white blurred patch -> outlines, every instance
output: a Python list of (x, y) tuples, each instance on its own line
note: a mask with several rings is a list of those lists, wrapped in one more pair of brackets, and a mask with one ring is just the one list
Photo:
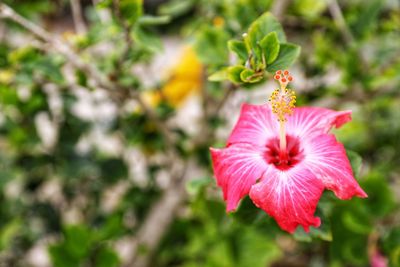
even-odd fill
[(48, 252), (48, 248), (49, 242), (45, 241), (38, 241), (35, 246), (30, 249), (27, 253), (26, 258), (26, 260), (29, 264), (29, 266), (36, 267), (50, 267), (51, 263)]
[(138, 64), (134, 65), (132, 70), (134, 74), (141, 78), (143, 85), (148, 88), (155, 87), (156, 84), (165, 78), (168, 74), (168, 70), (172, 68), (178, 61), (180, 57), (184, 43), (183, 45), (182, 40), (176, 37), (168, 37), (162, 39), (164, 48), (162, 53), (158, 53), (153, 59), (150, 64), (145, 65), (143, 64)]
[(201, 120), (203, 115), (201, 99), (198, 95), (190, 95), (184, 102), (176, 111), (176, 115), (168, 122), (177, 127), (184, 129), (186, 133), (192, 136), (196, 135), (200, 130), (201, 124)]
[(11, 199), (15, 199), (20, 198), (23, 188), (23, 181), (20, 179), (13, 179), (6, 184), (4, 190), (5, 197)]
[(141, 187), (145, 187), (148, 185), (149, 179), (148, 173), (147, 170), (147, 160), (142, 151), (135, 147), (130, 147), (126, 149), (125, 150), (124, 155), (123, 157), (128, 166), (129, 170), (129, 175), (131, 178), (135, 183), (137, 185)]
[(124, 181), (120, 181), (116, 184), (108, 188), (103, 192), (101, 202), (101, 208), (104, 212), (109, 213), (110, 213), (116, 209), (121, 201), (121, 200), (128, 189), (129, 188), (129, 184), (126, 180)]
[(0, 126), (2, 126), (5, 122), (6, 118), (1, 109), (1, 106), (0, 109)]
[(49, 149), (53, 148), (58, 138), (58, 131), (56, 125), (52, 122), (48, 113), (46, 112), (39, 112), (35, 117), (35, 125), (37, 133), (45, 149)]
[(63, 213), (62, 214), (62, 219), (64, 224), (78, 224), (83, 222), (85, 218), (85, 217), (83, 213), (87, 208), (89, 199), (88, 199), (86, 195), (80, 194), (75, 197), (71, 203), (69, 203), (69, 206), (65, 208)]
[(89, 135), (82, 135), (79, 140), (75, 146), (75, 150), (78, 154), (82, 155), (86, 155), (87, 154), (91, 151), (93, 143), (90, 141), (90, 139)]
[(78, 154), (84, 155), (88, 153), (93, 149), (97, 149), (100, 152), (105, 154), (109, 156), (117, 156), (121, 155), (124, 149), (123, 143), (119, 135), (115, 133), (113, 134), (106, 134), (101, 127), (95, 127), (86, 134), (81, 137), (75, 147)]
[(136, 247), (135, 241), (133, 238), (127, 237), (125, 237), (115, 242), (114, 247), (115, 250), (118, 254), (120, 258), (122, 265), (123, 265), (131, 261), (132, 256), (132, 252)]
[(164, 169), (158, 171), (156, 177), (156, 182), (159, 188), (164, 189), (168, 188), (170, 184), (170, 172)]
[(54, 118), (60, 119), (62, 117), (63, 109), (63, 101), (60, 95), (59, 90), (59, 89), (56, 84), (52, 84), (51, 83), (43, 85), (43, 88), (46, 93), (48, 97), (48, 100), (49, 108)]
[(25, 102), (29, 100), (31, 96), (31, 89), (28, 87), (24, 86), (20, 86), (15, 90), (17, 90), (17, 94), (19, 98), (22, 102)]
[(74, 90), (77, 100), (72, 107), (71, 111), (74, 115), (83, 120), (91, 122), (108, 123), (116, 117), (118, 109), (115, 103), (112, 102), (107, 92), (101, 89), (97, 89), (93, 93), (81, 88), (77, 88)]
[(64, 224), (78, 224), (84, 221), (84, 217), (80, 209), (76, 207), (71, 207), (73, 208), (67, 209), (62, 213), (63, 219)]
[(60, 206), (61, 206), (64, 201), (62, 190), (62, 185), (61, 185), (59, 180), (55, 179), (50, 179), (45, 182), (40, 188), (37, 195), (40, 201), (44, 202), (48, 201), (54, 205), (59, 207)]

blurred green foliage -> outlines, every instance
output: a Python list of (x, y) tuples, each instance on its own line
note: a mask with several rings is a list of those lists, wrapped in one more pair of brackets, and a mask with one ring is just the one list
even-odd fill
[[(298, 59), (292, 71), (308, 82), (293, 84), (299, 86), (299, 102), (303, 105), (328, 105), (335, 109), (353, 109), (353, 122), (334, 132), (347, 149), (356, 177), (368, 195), (368, 199), (337, 200), (331, 192), (325, 192), (318, 206), (317, 213), (324, 225), (307, 233), (299, 228), (293, 236), (282, 232), (273, 220), (245, 198), (236, 213), (226, 214), (224, 205), (212, 177), (207, 148), (221, 141), (213, 135), (201, 136), (202, 142), (189, 147), (190, 135), (185, 128), (173, 128), (180, 140), (175, 145), (180, 157), (197, 161), (206, 174), (192, 179), (186, 186), (188, 197), (157, 247), (150, 266), (206, 266), (210, 267), (243, 266), (368, 266), (372, 249), (376, 249), (389, 260), (389, 266), (400, 267), (400, 7), (396, 1), (339, 1), (347, 29), (354, 40), (346, 40), (343, 26), (331, 12), (330, 1), (292, 0), (279, 20), (271, 14), (278, 1), (254, 0), (183, 0), (155, 1), (121, 0), (119, 6), (114, 6), (117, 1), (105, 0), (94, 6), (83, 0), (86, 22), (90, 25), (86, 34), (64, 34), (85, 61), (97, 67), (111, 80), (140, 92), (151, 90), (141, 75), (132, 72), (132, 67), (150, 64), (163, 50), (163, 39), (175, 36), (192, 44), (204, 68), (205, 78), (201, 85), (214, 102), (223, 98), (222, 89), (228, 81), (247, 89), (258, 89), (250, 84), (263, 84), (276, 70), (289, 67)], [(163, 189), (155, 178), (166, 166), (156, 161), (147, 164), (144, 172), (149, 179), (143, 185), (131, 176), (129, 163), (124, 153), (109, 153), (95, 146), (83, 152), (78, 149), (81, 139), (99, 128), (108, 135), (118, 135), (123, 141), (123, 147), (138, 149), (148, 158), (165, 152), (167, 148), (164, 138), (152, 120), (133, 107), (128, 112), (118, 102), (116, 115), (110, 118), (84, 119), (73, 111), (79, 100), (70, 79), (87, 92), (95, 94), (99, 90), (81, 70), (72, 71), (68, 59), (27, 36), (26, 31), (11, 21), (0, 21), (5, 33), (0, 38), (0, 266), (30, 266), (27, 257), (34, 247), (44, 244), (52, 265), (59, 267), (90, 266), (112, 267), (123, 265), (120, 253), (115, 245), (125, 238), (134, 237), (154, 203), (162, 197)], [(69, 1), (20, 1), (4, 0), (17, 12), (56, 33), (56, 24), (71, 17)], [(57, 131), (54, 143), (45, 146), (38, 120), (43, 116), (56, 125)], [(180, 107), (161, 101), (154, 109), (156, 114), (166, 121), (177, 113)], [(117, 191), (118, 201), (112, 210), (103, 209), (105, 192), (122, 185), (125, 190)], [(215, 113), (207, 122), (210, 130), (224, 127), (226, 119)], [(106, 52), (92, 56), (88, 50), (106, 45)], [(106, 21), (99, 15), (103, 10), (112, 15)], [(78, 218), (75, 223), (68, 219), (72, 212)], [(51, 195), (45, 193), (46, 188), (54, 188)], [(57, 87), (56, 101), (52, 87)], [(133, 46), (125, 46), (129, 39)]]

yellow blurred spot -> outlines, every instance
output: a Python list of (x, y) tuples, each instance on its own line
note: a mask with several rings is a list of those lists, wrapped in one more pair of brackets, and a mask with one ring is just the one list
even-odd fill
[(286, 89), (278, 89), (274, 90), (269, 100), (271, 104), (272, 111), (277, 117), (279, 122), (285, 122), (286, 120), (286, 115), (291, 115), (293, 114), (293, 110), (295, 106), (296, 100), (296, 96), (294, 91), (290, 89), (284, 88)]
[(66, 31), (62, 33), (63, 40), (64, 39), (72, 44), (77, 45), (78, 45), (85, 42), (86, 38), (86, 36), (85, 35), (76, 33), (72, 31)]
[(225, 20), (222, 17), (218, 16), (214, 18), (213, 21), (213, 25), (216, 27), (221, 27), (225, 24)]
[(158, 91), (146, 92), (143, 96), (144, 100), (152, 106), (158, 105), (163, 100), (173, 107), (177, 107), (185, 101), (187, 97), (198, 91), (202, 85), (202, 66), (194, 50), (190, 47), (186, 47), (183, 52), (178, 64), (169, 71), (169, 78), (163, 87)]
[(9, 84), (12, 80), (14, 76), (14, 72), (10, 70), (0, 70), (0, 83), (7, 84)]

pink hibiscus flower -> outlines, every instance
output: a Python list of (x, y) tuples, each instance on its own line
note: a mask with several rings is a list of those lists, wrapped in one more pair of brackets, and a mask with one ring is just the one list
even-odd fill
[(367, 197), (366, 193), (362, 190), (353, 176), (351, 167), (344, 148), (329, 131), (333, 127), (338, 128), (351, 119), (351, 111), (335, 111), (327, 109), (314, 107), (294, 107), (296, 99), (294, 92), (286, 87), (292, 79), (288, 71), (278, 71), (274, 78), (280, 82), (280, 89), (275, 90), (270, 99), (271, 108), (268, 104), (262, 105), (243, 104), (239, 119), (228, 140), (227, 147), (222, 149), (210, 148), (214, 172), (217, 180), (217, 184), (222, 188), (227, 211), (232, 211), (236, 209), (240, 200), (248, 194), (256, 206), (262, 209), (276, 220), (278, 224), (283, 230), (293, 233), (300, 224), (307, 233), (310, 226), (318, 227), (321, 223), (320, 218), (314, 216), (317, 204), (325, 188), (333, 191), (339, 199), (349, 199), (354, 196)]

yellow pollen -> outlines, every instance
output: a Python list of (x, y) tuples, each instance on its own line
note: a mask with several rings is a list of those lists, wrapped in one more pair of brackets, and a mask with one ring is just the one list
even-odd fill
[(287, 70), (283, 71), (279, 69), (275, 74), (274, 79), (279, 81), (280, 88), (273, 91), (273, 92), (269, 100), (271, 105), (272, 112), (276, 115), (279, 123), (279, 129), (280, 151), (280, 158), (283, 160), (287, 158), (287, 153), (286, 149), (287, 147), (286, 136), (285, 123), (288, 119), (286, 117), (293, 114), (293, 110), (295, 106), (296, 100), (296, 96), (294, 91), (287, 88), (288, 83), (294, 79)]
[(286, 88), (288, 83), (293, 80), (288, 71), (277, 71), (274, 78), (279, 81), (280, 85), (279, 89), (274, 90), (269, 100), (271, 107), (272, 111), (277, 117), (279, 122), (284, 122), (288, 119), (285, 117), (293, 114), (293, 110), (295, 106), (296, 100), (296, 96), (294, 91), (290, 89)]
[(216, 27), (220, 27), (224, 26), (225, 22), (224, 18), (219, 16), (218, 16), (214, 18), (213, 21), (213, 25)]

